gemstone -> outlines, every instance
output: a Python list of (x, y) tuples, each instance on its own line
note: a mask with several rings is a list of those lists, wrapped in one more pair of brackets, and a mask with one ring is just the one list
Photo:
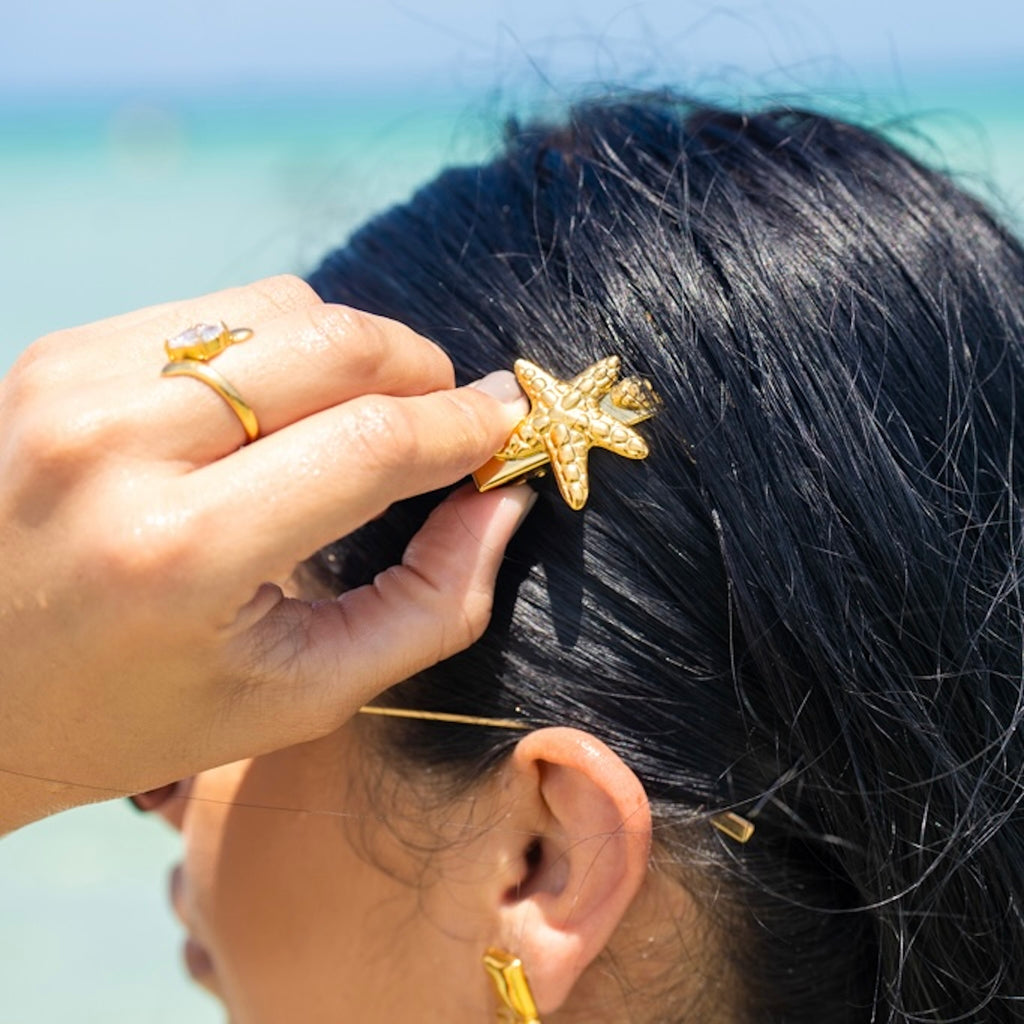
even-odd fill
[(225, 336), (227, 332), (224, 325), (198, 324), (188, 328), (165, 342), (165, 349), (171, 360), (191, 359), (208, 360), (220, 353), (226, 345), (232, 343)]

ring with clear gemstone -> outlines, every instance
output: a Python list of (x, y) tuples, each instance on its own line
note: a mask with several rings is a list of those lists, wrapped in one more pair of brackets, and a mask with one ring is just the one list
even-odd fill
[(219, 325), (205, 324), (195, 324), (164, 342), (165, 351), (171, 362), (181, 362), (185, 360), (210, 361), (231, 345), (243, 342), (252, 337), (253, 331), (247, 328), (230, 330), (222, 321)]

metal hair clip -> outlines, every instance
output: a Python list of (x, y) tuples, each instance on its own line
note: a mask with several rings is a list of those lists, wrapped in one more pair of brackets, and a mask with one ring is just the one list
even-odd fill
[(472, 476), (480, 492), (544, 473), (549, 462), (564, 501), (575, 510), (583, 509), (589, 494), (588, 451), (600, 446), (627, 458), (644, 459), (649, 451), (646, 441), (631, 427), (655, 415), (661, 402), (648, 381), (634, 376), (619, 380), (620, 358), (615, 354), (598, 361), (567, 382), (524, 359), (516, 360), (513, 371), (531, 403), (530, 413), (515, 429), (506, 446)]
[[(526, 720), (503, 718), (496, 718), (376, 705), (365, 705), (359, 708), (360, 713), (385, 717), (431, 721), (443, 723), (468, 725), (519, 731), (531, 731), (532, 727)], [(746, 844), (754, 834), (755, 827), (752, 822), (731, 811), (724, 811), (711, 815), (710, 822), (713, 827), (739, 844)]]

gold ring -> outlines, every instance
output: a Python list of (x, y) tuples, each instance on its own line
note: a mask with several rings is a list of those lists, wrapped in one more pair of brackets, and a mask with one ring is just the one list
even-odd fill
[(255, 412), (226, 378), (207, 363), (231, 345), (243, 342), (252, 337), (253, 331), (247, 328), (230, 330), (223, 322), (218, 325), (198, 324), (165, 341), (164, 345), (169, 361), (162, 369), (161, 375), (165, 377), (186, 376), (202, 381), (216, 392), (234, 412), (245, 431), (247, 442), (251, 442), (259, 436), (259, 426)]
[(203, 361), (186, 359), (168, 363), (162, 368), (161, 375), (166, 377), (187, 376), (202, 381), (214, 390), (230, 407), (238, 418), (246, 434), (247, 442), (253, 442), (259, 435), (259, 427), (255, 412), (244, 400), (238, 392), (224, 376)]

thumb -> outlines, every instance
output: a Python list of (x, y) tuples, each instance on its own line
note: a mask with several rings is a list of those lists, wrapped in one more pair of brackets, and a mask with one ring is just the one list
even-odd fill
[[(508, 542), (531, 508), (537, 495), (526, 485), (480, 494), (467, 485), (439, 504), (408, 546), (400, 564), (384, 571), (370, 584), (321, 602), (281, 601), (249, 632), (250, 651), (260, 652), (251, 678), (259, 681), (251, 705), (259, 710), (259, 721), (250, 723), (252, 748), (270, 749), (312, 739), (335, 729), (386, 688), (467, 647), (481, 635), (490, 619), (495, 581)], [(236, 704), (235, 713), (246, 714)]]

